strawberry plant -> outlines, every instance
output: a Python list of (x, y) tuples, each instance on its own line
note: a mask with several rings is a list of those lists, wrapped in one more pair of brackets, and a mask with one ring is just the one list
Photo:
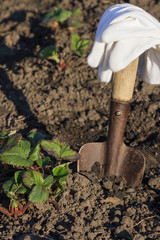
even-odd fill
[(48, 13), (43, 17), (42, 22), (42, 23), (46, 24), (46, 23), (54, 21), (59, 22), (63, 22), (67, 20), (67, 19), (71, 17), (72, 13), (71, 11), (66, 10), (62, 8), (55, 8), (54, 10)]
[(65, 68), (66, 64), (64, 62), (63, 58), (59, 56), (59, 54), (55, 46), (53, 45), (51, 45), (47, 47), (42, 50), (41, 50), (40, 54), (41, 54), (42, 59), (46, 59), (55, 61), (58, 65), (60, 70), (63, 70)]
[(62, 24), (67, 22), (67, 25), (71, 27), (80, 27), (81, 25), (79, 18), (79, 16), (81, 13), (82, 12), (78, 9), (74, 11), (73, 12), (62, 8), (55, 8), (54, 10), (48, 13), (43, 17), (42, 22), (44, 24), (48, 24), (52, 27), (53, 26), (57, 27), (58, 25), (58, 23), (60, 23)]
[(42, 59), (48, 59), (53, 60), (57, 63), (61, 62), (60, 61), (59, 55), (57, 50), (55, 46), (51, 45), (52, 46), (49, 46), (40, 51)]
[(71, 50), (76, 52), (78, 54), (76, 55), (83, 56), (84, 58), (85, 54), (84, 49), (86, 49), (91, 42), (91, 40), (82, 40), (79, 38), (81, 37), (76, 34), (72, 34), (71, 39)]
[[(14, 169), (14, 175), (9, 178), (8, 180), (3, 183), (2, 188), (6, 195), (10, 200), (9, 208), (8, 210), (0, 206), (0, 211), (5, 214), (9, 216), (21, 216), (25, 212), (27, 208), (35, 202), (40, 203), (44, 203), (50, 198), (55, 199), (65, 188), (64, 183), (67, 179), (69, 172), (68, 166), (72, 161), (78, 159), (78, 154), (70, 148), (67, 142), (63, 138), (59, 136), (55, 137), (51, 140), (44, 140), (45, 136), (39, 133), (33, 133), (28, 136), (27, 140), (23, 138), (20, 134), (14, 134), (8, 137), (7, 133), (3, 132), (0, 136), (0, 159), (1, 163), (5, 166), (12, 166)], [(27, 199), (28, 203), (24, 206), (23, 205), (24, 199)], [(68, 160), (70, 162), (61, 163), (62, 159)], [(42, 151), (42, 147), (47, 155), (46, 157)], [(48, 156), (49, 153), (52, 158)]]
[(68, 24), (70, 27), (74, 27), (78, 28), (81, 27), (80, 18), (79, 20), (79, 15), (81, 15), (81, 10), (78, 9), (74, 11), (71, 18), (68, 20)]

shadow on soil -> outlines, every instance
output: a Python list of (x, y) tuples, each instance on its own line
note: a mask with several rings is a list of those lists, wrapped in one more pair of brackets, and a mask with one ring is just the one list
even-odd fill
[[(30, 26), (29, 33), (25, 32), (23, 35), (19, 35), (19, 39), (16, 44), (12, 47), (6, 46), (4, 37), (0, 37), (0, 64), (5, 65), (5, 69), (0, 67), (0, 72), (1, 76), (0, 78), (1, 88), (8, 100), (12, 101), (16, 108), (17, 114), (25, 117), (25, 123), (29, 126), (23, 130), (25, 132), (30, 130), (35, 127), (41, 128), (47, 133), (46, 127), (43, 123), (39, 122), (36, 116), (31, 110), (26, 98), (21, 90), (16, 88), (13, 84), (12, 80), (8, 77), (7, 71), (12, 70), (16, 74), (18, 74), (18, 67), (15, 65), (27, 57), (31, 57), (38, 58), (38, 56), (34, 54), (37, 44), (41, 46), (42, 50), (46, 46), (50, 45), (52, 40), (52, 44), (54, 44), (53, 37), (50, 41), (50, 35), (54, 33), (48, 27), (43, 26), (40, 21), (36, 18), (29, 18)], [(15, 24), (10, 31), (16, 31), (16, 27), (21, 23), (25, 21), (26, 16), (27, 12), (25, 11), (16, 11), (8, 18), (4, 19), (1, 23), (9, 24), (10, 21), (15, 22)], [(43, 38), (47, 35), (47, 40)], [(36, 17), (36, 12), (32, 12), (33, 13)], [(32, 37), (29, 37), (31, 33)]]

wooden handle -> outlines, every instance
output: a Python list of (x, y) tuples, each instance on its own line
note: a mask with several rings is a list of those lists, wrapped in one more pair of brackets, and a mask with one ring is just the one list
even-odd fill
[(133, 93), (137, 70), (138, 64), (138, 58), (135, 59), (135, 60), (130, 63), (127, 67), (120, 71), (113, 74), (112, 87), (112, 99), (122, 102), (127, 102), (131, 101)]

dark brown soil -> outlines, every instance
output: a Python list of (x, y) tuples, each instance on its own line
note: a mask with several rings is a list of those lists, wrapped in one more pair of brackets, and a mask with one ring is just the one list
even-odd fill
[[(119, 3), (128, 2), (141, 7), (149, 12), (160, 21), (160, 1), (150, 0), (141, 1), (137, 0), (123, 1), (119, 0), (58, 0), (0, 0), (1, 11), (0, 18), (0, 47), (7, 47), (8, 53), (0, 59), (0, 130), (16, 130), (26, 134), (30, 131), (37, 130), (52, 135), (61, 133), (69, 139), (73, 148), (77, 151), (84, 143), (105, 140), (108, 125), (111, 85), (100, 82), (97, 77), (97, 71), (90, 68), (86, 63), (86, 59), (78, 56), (70, 50), (71, 33), (67, 26), (63, 26), (56, 30), (41, 24), (42, 16), (56, 7), (62, 7), (71, 10), (81, 9), (82, 13), (81, 17), (82, 27), (72, 30), (83, 38), (94, 40), (97, 24), (102, 14), (109, 6)], [(59, 212), (54, 202), (48, 202), (42, 205), (37, 203), (21, 217), (16, 219), (9, 219), (0, 213), (0, 239), (5, 240), (9, 239), (34, 240), (38, 239), (81, 240), (119, 239), (136, 240), (160, 240), (160, 169), (159, 165), (160, 157), (160, 87), (146, 84), (137, 77), (133, 101), (125, 135), (125, 142), (129, 145), (142, 150), (146, 156), (147, 164), (142, 185), (134, 189), (127, 187), (124, 179), (116, 178), (108, 178), (100, 180), (93, 176), (87, 177), (72, 170), (67, 183), (66, 189), (58, 201), (60, 208)], [(54, 43), (61, 53), (66, 64), (66, 68), (61, 72), (54, 62), (45, 61), (40, 58), (39, 51), (45, 47)], [(3, 207), (6, 200), (4, 193), (0, 191), (0, 203)], [(87, 55), (90, 50), (91, 46), (87, 50)]]

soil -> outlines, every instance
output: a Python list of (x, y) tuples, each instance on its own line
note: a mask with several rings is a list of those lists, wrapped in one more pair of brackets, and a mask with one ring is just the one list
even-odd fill
[[(0, 130), (15, 130), (25, 135), (31, 131), (38, 131), (50, 135), (62, 134), (68, 138), (72, 147), (77, 151), (84, 143), (105, 140), (108, 127), (109, 109), (110, 101), (111, 85), (100, 82), (97, 76), (97, 71), (89, 67), (86, 63), (86, 58), (81, 57), (72, 52), (70, 48), (71, 33), (77, 33), (84, 39), (94, 39), (98, 22), (102, 14), (109, 6), (119, 3), (128, 2), (141, 7), (160, 20), (160, 1), (150, 0), (141, 1), (137, 0), (123, 1), (119, 0), (58, 0), (0, 0), (1, 9), (0, 20), (0, 48), (5, 47), (7, 51), (0, 58)], [(37, 239), (60, 240), (68, 239), (76, 240), (80, 239), (91, 240), (110, 239), (145, 240), (160, 239), (160, 143), (160, 86), (154, 86), (143, 83), (141, 79), (137, 77), (133, 100), (125, 134), (125, 140), (126, 144), (139, 149), (143, 151), (146, 157), (146, 168), (142, 184), (134, 189), (127, 186), (124, 178), (110, 177), (99, 180), (94, 174), (85, 175), (76, 172), (75, 167), (72, 167), (71, 172), (66, 184), (66, 189), (61, 196), (57, 199), (59, 207), (53, 201), (49, 201), (44, 204), (36, 204), (27, 210), (24, 215), (16, 219), (0, 214), (0, 239), (39, 240)], [(78, 9), (82, 10), (81, 19), (81, 28), (71, 29), (63, 25), (56, 29), (41, 23), (44, 15), (56, 7), (63, 7), (72, 11)], [(64, 69), (60, 70), (55, 62), (41, 59), (39, 52), (45, 47), (52, 44), (56, 45), (66, 64)], [(0, 203), (3, 207), (8, 200), (0, 189)], [(91, 45), (87, 49), (86, 54), (90, 53)]]

